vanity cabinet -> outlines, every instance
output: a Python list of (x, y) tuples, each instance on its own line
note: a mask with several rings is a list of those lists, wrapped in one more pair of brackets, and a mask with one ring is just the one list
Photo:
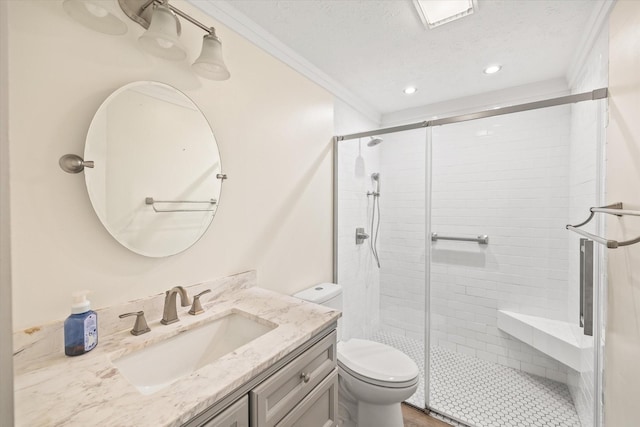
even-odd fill
[(202, 427), (249, 427), (249, 405), (248, 396), (245, 396), (227, 408), (210, 420), (204, 423)]
[[(321, 394), (324, 390), (319, 391), (314, 389), (321, 386), (326, 390), (332, 383), (333, 379), (327, 377), (336, 369), (336, 334), (333, 332), (255, 388), (249, 393), (251, 405), (251, 426), (272, 427), (279, 425), (294, 425), (294, 423), (279, 423), (300, 404), (304, 397), (313, 391)], [(305, 424), (309, 426), (322, 426), (325, 422), (317, 422)], [(331, 404), (326, 408), (335, 410), (336, 405)], [(326, 417), (331, 417), (333, 414), (327, 412)], [(330, 380), (324, 385), (322, 380)], [(332, 395), (337, 398), (335, 391)]]
[(328, 333), (321, 334), (308, 342), (262, 374), (255, 378), (222, 401), (214, 405), (189, 421), (182, 427), (329, 427), (337, 425), (338, 403), (338, 382), (336, 336), (335, 328)]

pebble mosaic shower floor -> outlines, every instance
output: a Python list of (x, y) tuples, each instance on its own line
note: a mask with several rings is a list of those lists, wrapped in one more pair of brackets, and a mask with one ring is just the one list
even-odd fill
[[(465, 423), (453, 425), (480, 427), (581, 427), (568, 387), (564, 384), (546, 379), (470, 356), (453, 352), (441, 347), (431, 347), (431, 378), (430, 391), (431, 397), (430, 408)], [(424, 344), (420, 341), (401, 336), (378, 332), (369, 339), (392, 346), (404, 352), (414, 360), (420, 369), (420, 383), (417, 391), (407, 402), (418, 407), (424, 407), (424, 383), (425, 375), (423, 367)]]

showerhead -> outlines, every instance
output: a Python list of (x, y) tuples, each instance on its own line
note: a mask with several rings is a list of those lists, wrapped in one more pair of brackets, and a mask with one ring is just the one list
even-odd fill
[(384, 141), (380, 138), (377, 138), (371, 137), (371, 139), (367, 144), (367, 146), (372, 147), (377, 145), (383, 142)]

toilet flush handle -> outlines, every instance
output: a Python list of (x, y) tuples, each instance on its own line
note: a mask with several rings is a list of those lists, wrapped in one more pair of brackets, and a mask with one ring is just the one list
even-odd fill
[(300, 375), (300, 377), (303, 381), (304, 383), (308, 383), (310, 380), (310, 375), (307, 373), (302, 372)]

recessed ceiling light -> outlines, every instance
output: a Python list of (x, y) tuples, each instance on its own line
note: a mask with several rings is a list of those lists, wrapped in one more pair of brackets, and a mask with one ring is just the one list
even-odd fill
[(475, 0), (413, 0), (414, 4), (423, 23), (427, 27), (431, 29), (444, 24), (471, 14), (474, 12)]
[(490, 65), (484, 69), (484, 73), (487, 74), (492, 74), (496, 73), (501, 70), (502, 66), (500, 65)]
[(417, 88), (412, 86), (411, 86), (404, 88), (403, 92), (408, 95), (414, 94), (417, 90)]

